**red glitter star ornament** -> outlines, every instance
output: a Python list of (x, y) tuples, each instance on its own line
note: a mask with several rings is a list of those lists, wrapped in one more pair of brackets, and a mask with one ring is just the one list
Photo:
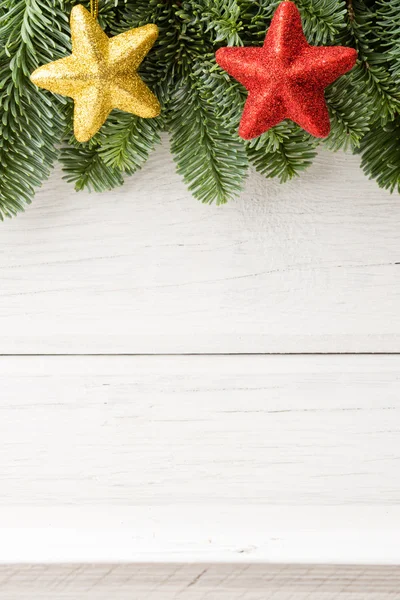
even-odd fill
[(227, 47), (219, 49), (216, 54), (217, 63), (231, 75), (246, 87), (249, 92), (240, 124), (239, 135), (245, 139), (251, 139), (258, 136), (285, 119), (290, 119), (315, 137), (326, 137), (330, 131), (329, 115), (324, 96), (324, 89), (330, 84), (353, 67), (356, 61), (357, 54), (356, 49), (338, 46), (318, 47), (309, 45), (303, 33), (300, 14), (295, 4), (289, 1), (284, 1), (277, 8), (262, 47)]

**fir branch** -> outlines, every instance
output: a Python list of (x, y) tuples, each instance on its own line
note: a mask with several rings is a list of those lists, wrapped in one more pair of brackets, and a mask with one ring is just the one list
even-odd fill
[(334, 43), (337, 37), (346, 26), (344, 17), (346, 14), (346, 4), (344, 0), (339, 0), (334, 2), (331, 0), (297, 0), (296, 3), (301, 13), (304, 32), (309, 42), (316, 45), (321, 44)]
[[(122, 172), (130, 174), (140, 168), (159, 139), (160, 132), (166, 123), (172, 137), (171, 146), (179, 171), (196, 197), (205, 202), (223, 202), (239, 193), (246, 174), (248, 159), (267, 177), (277, 176), (282, 182), (296, 175), (311, 163), (318, 143), (292, 123), (283, 123), (245, 145), (236, 134), (246, 94), (245, 89), (215, 64), (214, 51), (222, 44), (261, 46), (279, 0), (103, 0), (100, 4), (100, 24), (110, 36), (153, 21), (159, 26), (159, 38), (140, 68), (140, 74), (164, 103), (162, 118), (149, 121), (115, 111), (97, 136), (88, 144), (80, 145), (74, 142), (60, 152), (67, 179), (79, 190), (85, 187), (99, 191), (122, 184)], [(306, 36), (312, 44), (340, 43), (357, 47), (360, 61), (352, 72), (335, 82), (326, 92), (332, 128), (326, 143), (331, 149), (361, 147), (363, 169), (384, 187), (399, 189), (400, 167), (398, 114), (400, 110), (400, 0), (347, 0), (347, 13), (343, 0), (297, 0)], [(68, 23), (69, 11), (79, 0), (0, 0), (0, 218), (15, 214), (31, 201), (35, 188), (46, 178), (57, 155), (55, 144), (71, 126), (68, 115), (71, 102), (35, 88), (29, 81), (29, 73), (38, 66), (67, 55), (70, 47)]]
[(373, 65), (367, 62), (362, 62), (361, 66), (363, 70), (363, 86), (361, 89), (363, 94), (368, 97), (374, 120), (380, 120), (383, 126), (392, 120), (397, 115), (400, 110), (400, 89), (395, 84), (386, 68), (382, 66)]
[(159, 26), (160, 32), (159, 40), (145, 62), (141, 74), (150, 81), (152, 73), (164, 73), (169, 101), (164, 111), (167, 127), (171, 133), (171, 149), (177, 163), (177, 169), (197, 199), (207, 203), (215, 201), (220, 205), (240, 192), (247, 168), (247, 160), (243, 144), (229, 127), (226, 116), (220, 114), (219, 100), (226, 106), (224, 94), (229, 88), (229, 79), (219, 71), (219, 75), (209, 72), (217, 69), (214, 57), (210, 55), (211, 43), (204, 31), (203, 24), (187, 12), (191, 7), (188, 2), (160, 4), (157, 0), (127, 2), (124, 14), (124, 23), (139, 26), (148, 18)]
[(224, 127), (223, 120), (217, 116), (213, 107), (202, 95), (201, 88), (188, 80), (177, 89), (173, 94), (169, 125), (169, 129), (171, 133), (171, 149), (177, 164), (177, 171), (182, 175), (185, 182), (195, 197), (204, 203), (211, 203), (215, 201), (219, 205), (238, 195), (242, 187), (247, 169), (247, 160), (243, 145), (238, 137)]
[(395, 81), (391, 76), (386, 64), (383, 63), (380, 51), (380, 42), (377, 33), (377, 15), (375, 6), (369, 7), (364, 0), (348, 0), (348, 24), (347, 33), (344, 38), (344, 42), (353, 44), (358, 51), (362, 75), (359, 81), (362, 93), (369, 98), (373, 120), (379, 119), (383, 125), (391, 121), (400, 109), (400, 90)]
[(362, 157), (361, 166), (366, 175), (375, 179), (381, 188), (388, 189), (392, 192), (396, 190), (400, 193), (400, 122), (398, 117), (395, 121), (383, 128), (377, 125), (362, 139), (360, 151)]
[(180, 8), (180, 3), (176, 3), (171, 0), (166, 2), (158, 0), (127, 0), (125, 6), (121, 9), (119, 21), (115, 23), (112, 31), (114, 36), (133, 27), (139, 27), (151, 22), (159, 27), (159, 35), (157, 41), (141, 66), (140, 72), (144, 77), (146, 81), (154, 85), (161, 84), (166, 81), (171, 82), (174, 76), (179, 77), (187, 75), (186, 65), (190, 57), (190, 50), (193, 46), (194, 53), (199, 50), (197, 36), (193, 40), (190, 30), (177, 14)]
[(240, 16), (240, 8), (237, 0), (205, 0), (194, 0), (190, 1), (182, 2), (182, 7), (178, 14), (185, 22), (189, 23), (193, 26), (197, 26), (204, 35), (209, 34), (211, 42), (216, 43), (224, 42), (228, 45), (242, 45), (242, 41), (240, 36), (243, 26)]
[(388, 66), (390, 72), (398, 85), (400, 81), (400, 0), (377, 0), (377, 35), (380, 43), (381, 51), (380, 57)]
[(237, 0), (240, 10), (240, 18), (243, 24), (241, 38), (245, 46), (254, 45), (261, 45), (265, 39), (266, 32), (275, 11), (282, 0)]
[(0, 219), (15, 215), (31, 202), (35, 189), (49, 176), (52, 165), (57, 156), (55, 145), (59, 140), (65, 125), (62, 112), (63, 100), (52, 98), (45, 92), (40, 91), (29, 82), (29, 74), (39, 65), (61, 57), (68, 45), (68, 28), (62, 2), (58, 0), (0, 0), (0, 191)]
[(66, 174), (63, 178), (67, 181), (74, 184), (75, 190), (78, 191), (85, 189), (89, 191), (101, 192), (110, 190), (123, 184), (123, 179), (120, 170), (107, 166), (101, 157), (98, 151), (98, 142), (93, 142), (86, 144), (80, 144), (76, 147), (72, 146), (65, 146), (61, 149), (60, 156), (60, 161), (63, 166), (63, 170)]
[(371, 99), (366, 92), (365, 87), (363, 70), (357, 65), (351, 72), (341, 77), (328, 88), (325, 93), (330, 115), (331, 125), (331, 130), (330, 135), (326, 138), (325, 143), (327, 147), (334, 151), (341, 149), (346, 150), (350, 149), (353, 150), (358, 147), (363, 136), (368, 132), (373, 113), (373, 109), (371, 105)]
[(256, 170), (268, 178), (277, 177), (282, 182), (289, 180), (298, 175), (311, 165), (316, 153), (315, 148), (318, 142), (293, 123), (289, 121), (280, 124), (268, 131), (257, 139), (247, 143), (247, 153), (251, 164), (253, 164)]
[(202, 97), (214, 108), (216, 117), (220, 119), (226, 129), (236, 131), (240, 120), (247, 94), (245, 88), (237, 81), (231, 78), (226, 71), (222, 69), (216, 64), (214, 54), (209, 54), (201, 61), (194, 62), (192, 76), (196, 81), (201, 81)]
[(148, 158), (155, 145), (160, 142), (160, 133), (163, 126), (163, 122), (162, 118), (150, 119), (142, 119), (134, 115), (117, 111), (113, 111), (107, 122), (101, 130), (99, 138), (100, 143), (99, 154), (105, 165), (117, 169), (131, 176), (137, 170), (141, 168)]

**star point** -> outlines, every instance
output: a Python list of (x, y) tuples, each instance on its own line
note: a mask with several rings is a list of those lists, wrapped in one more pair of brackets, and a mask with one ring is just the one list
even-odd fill
[(154, 118), (160, 114), (160, 105), (157, 99), (137, 73), (137, 69), (153, 45), (158, 35), (157, 25), (150, 24), (131, 30), (109, 39), (94, 17), (81, 5), (75, 5), (71, 12), (71, 28), (72, 50), (71, 55), (38, 68), (31, 74), (31, 81), (36, 85), (52, 92), (74, 98), (74, 135), (79, 142), (85, 142), (95, 135), (107, 118), (112, 109), (117, 109), (132, 113), (144, 118)]
[(329, 115), (324, 95), (325, 88), (353, 67), (356, 61), (357, 54), (356, 49), (338, 46), (310, 46), (303, 33), (300, 14), (295, 4), (290, 1), (283, 1), (276, 10), (262, 47), (221, 47), (216, 54), (217, 63), (249, 91), (239, 129), (239, 135), (245, 139), (251, 139), (260, 135), (285, 119), (290, 119), (315, 137), (326, 137), (330, 131)]

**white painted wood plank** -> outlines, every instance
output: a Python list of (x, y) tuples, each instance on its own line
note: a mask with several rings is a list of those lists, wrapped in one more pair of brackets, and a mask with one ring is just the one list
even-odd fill
[(247, 565), (240, 566), (203, 564), (189, 565), (185, 564), (159, 565), (109, 565), (65, 565), (5, 566), (0, 569), (0, 597), (9, 600), (35, 599), (40, 600), (54, 600), (55, 595), (63, 600), (110, 600), (187, 600), (268, 600), (395, 600), (399, 597), (400, 567), (367, 567), (347, 566)]
[(15, 507), (0, 507), (0, 564), (108, 563), (112, 562), (139, 563), (203, 562), (241, 564), (245, 563), (348, 564), (400, 564), (400, 507), (379, 505), (299, 506), (213, 503), (211, 496), (206, 504), (182, 504), (175, 498), (167, 505), (132, 506), (110, 504), (101, 506)]
[(227, 505), (328, 505), (333, 504), (394, 505), (400, 501), (399, 459), (400, 455), (400, 356), (270, 356), (156, 357), (0, 357), (0, 441), (0, 505), (125, 505), (216, 504)]
[(323, 152), (312, 168), (297, 181), (284, 185), (252, 175), (241, 200), (224, 207), (204, 206), (192, 199), (177, 176), (166, 143), (152, 157), (142, 172), (127, 181), (125, 188), (101, 195), (75, 194), (57, 172), (45, 186), (25, 215), (1, 225), (0, 248), (0, 353), (148, 353), (237, 352), (400, 352), (400, 201), (365, 179), (358, 166), (359, 158)]

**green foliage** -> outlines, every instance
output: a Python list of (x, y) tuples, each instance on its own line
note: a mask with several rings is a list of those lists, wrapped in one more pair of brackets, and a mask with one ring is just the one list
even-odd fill
[(99, 152), (99, 145), (96, 143), (82, 144), (75, 148), (72, 146), (66, 146), (61, 149), (60, 156), (60, 160), (63, 166), (63, 170), (66, 174), (64, 177), (67, 181), (73, 183), (77, 192), (86, 188), (90, 191), (100, 192), (109, 190), (117, 186), (122, 185), (123, 181), (122, 175), (120, 170), (107, 166), (103, 160)]
[(247, 152), (250, 162), (255, 166), (256, 170), (268, 178), (277, 177), (283, 183), (297, 175), (311, 165), (312, 161), (316, 154), (315, 149), (316, 141), (311, 140), (309, 135), (292, 122), (285, 122), (278, 125), (265, 133), (256, 140), (247, 143)]
[(382, 58), (382, 61), (388, 64), (388, 69), (398, 85), (400, 77), (400, 0), (378, 0), (377, 5), (377, 23), (378, 29), (377, 34), (379, 38)]
[(380, 27), (378, 20), (376, 5), (371, 8), (364, 0), (349, 0), (348, 39), (355, 46), (358, 51), (362, 74), (358, 81), (362, 86), (361, 92), (370, 105), (371, 120), (381, 119), (382, 126), (392, 120), (400, 109), (400, 90), (395, 80), (390, 74), (389, 65), (389, 56), (382, 54), (381, 49)]
[(241, 11), (240, 15), (243, 25), (243, 31), (241, 37), (245, 46), (254, 45), (261, 45), (265, 39), (266, 32), (274, 13), (281, 0), (237, 0)]
[(359, 65), (355, 65), (357, 66), (349, 73), (340, 78), (327, 89), (325, 94), (329, 109), (331, 122), (331, 131), (328, 137), (325, 141), (327, 147), (335, 151), (341, 148), (345, 150), (358, 148), (360, 142), (363, 137), (369, 130), (373, 108), (370, 97), (365, 93), (364, 74)]
[[(76, 0), (0, 0), (0, 218), (14, 215), (31, 202), (36, 189), (47, 178), (56, 159), (60, 159), (67, 180), (73, 183), (76, 189), (105, 190), (123, 184), (123, 175), (130, 176), (144, 164), (165, 130), (170, 132), (172, 152), (179, 172), (194, 196), (203, 202), (224, 203), (240, 193), (250, 163), (263, 175), (285, 181), (299, 174), (312, 163), (318, 142), (290, 121), (282, 123), (253, 141), (244, 143), (236, 134), (247, 91), (216, 65), (214, 53), (222, 45), (261, 45), (279, 0), (100, 0), (99, 22), (108, 35), (116, 35), (128, 29), (153, 22), (159, 27), (159, 38), (140, 68), (140, 74), (157, 95), (163, 106), (161, 118), (146, 120), (115, 110), (91, 143), (79, 144), (72, 137), (71, 101), (40, 90), (30, 83), (29, 74), (38, 66), (67, 55), (70, 51), (68, 15)], [(301, 13), (305, 34), (311, 44), (347, 44), (357, 49), (359, 60), (353, 71), (339, 79), (325, 91), (331, 119), (331, 133), (324, 143), (331, 150), (343, 149), (361, 153), (363, 170), (383, 187), (400, 191), (400, 42), (400, 0), (295, 0)], [(65, 139), (60, 150), (58, 143)], [(89, 0), (82, 2), (88, 8)]]
[(9, 217), (24, 209), (25, 205), (31, 201), (35, 190), (49, 174), (57, 154), (55, 144), (59, 140), (65, 125), (63, 117), (63, 105), (65, 101), (38, 90), (29, 82), (29, 75), (38, 65), (62, 56), (69, 45), (64, 7), (59, 0), (0, 0), (0, 218)]
[(161, 118), (153, 119), (142, 119), (130, 114), (118, 111), (114, 111), (102, 129), (99, 137), (100, 143), (99, 154), (103, 162), (108, 166), (119, 170), (124, 173), (131, 175), (145, 163), (155, 145), (160, 142), (160, 133), (163, 123)]
[(221, 204), (234, 197), (240, 192), (247, 168), (247, 159), (243, 144), (237, 135), (225, 127), (223, 118), (218, 116), (213, 105), (205, 99), (200, 85), (191, 85), (189, 81), (173, 92), (172, 105), (170, 113), (169, 126), (171, 133), (171, 149), (177, 164), (177, 169), (194, 195), (205, 204), (215, 202)]
[(200, 32), (204, 35), (210, 34), (210, 38), (213, 43), (217, 43), (224, 42), (228, 45), (242, 45), (240, 34), (243, 29), (243, 22), (241, 21), (240, 8), (237, 0), (215, 0), (212, 3), (207, 0), (194, 0), (191, 2), (182, 2), (183, 9), (180, 13), (181, 18), (189, 23), (193, 26), (197, 26)]
[(361, 165), (365, 173), (371, 178), (376, 178), (378, 185), (383, 188), (388, 189), (392, 192), (396, 190), (400, 193), (400, 121), (398, 117), (395, 121), (382, 128), (376, 124), (371, 130), (362, 140), (360, 150), (362, 157)]
[(345, 26), (344, 16), (347, 12), (345, 0), (339, 0), (335, 2), (331, 0), (314, 0), (311, 2), (308, 0), (298, 0), (297, 3), (302, 17), (304, 32), (309, 42), (315, 45), (320, 45), (333, 44), (346, 25)]
[[(160, 4), (158, 0), (127, 2), (124, 17), (124, 29), (130, 23), (139, 26), (150, 21), (156, 23), (160, 30), (159, 40), (143, 66), (141, 73), (147, 82), (155, 81), (164, 73), (164, 92), (166, 99), (163, 113), (167, 130), (171, 132), (171, 148), (179, 172), (195, 197), (205, 203), (215, 202), (220, 205), (239, 193), (246, 174), (247, 160), (243, 144), (232, 129), (233, 119), (236, 126), (241, 98), (230, 85), (230, 80), (216, 65), (211, 42), (206, 38), (203, 29), (204, 23), (199, 17), (201, 3), (197, 2), (196, 13), (188, 13), (190, 2)], [(221, 114), (221, 105), (226, 106), (226, 94), (235, 95), (236, 104)], [(215, 9), (214, 4), (209, 3), (210, 11)]]

